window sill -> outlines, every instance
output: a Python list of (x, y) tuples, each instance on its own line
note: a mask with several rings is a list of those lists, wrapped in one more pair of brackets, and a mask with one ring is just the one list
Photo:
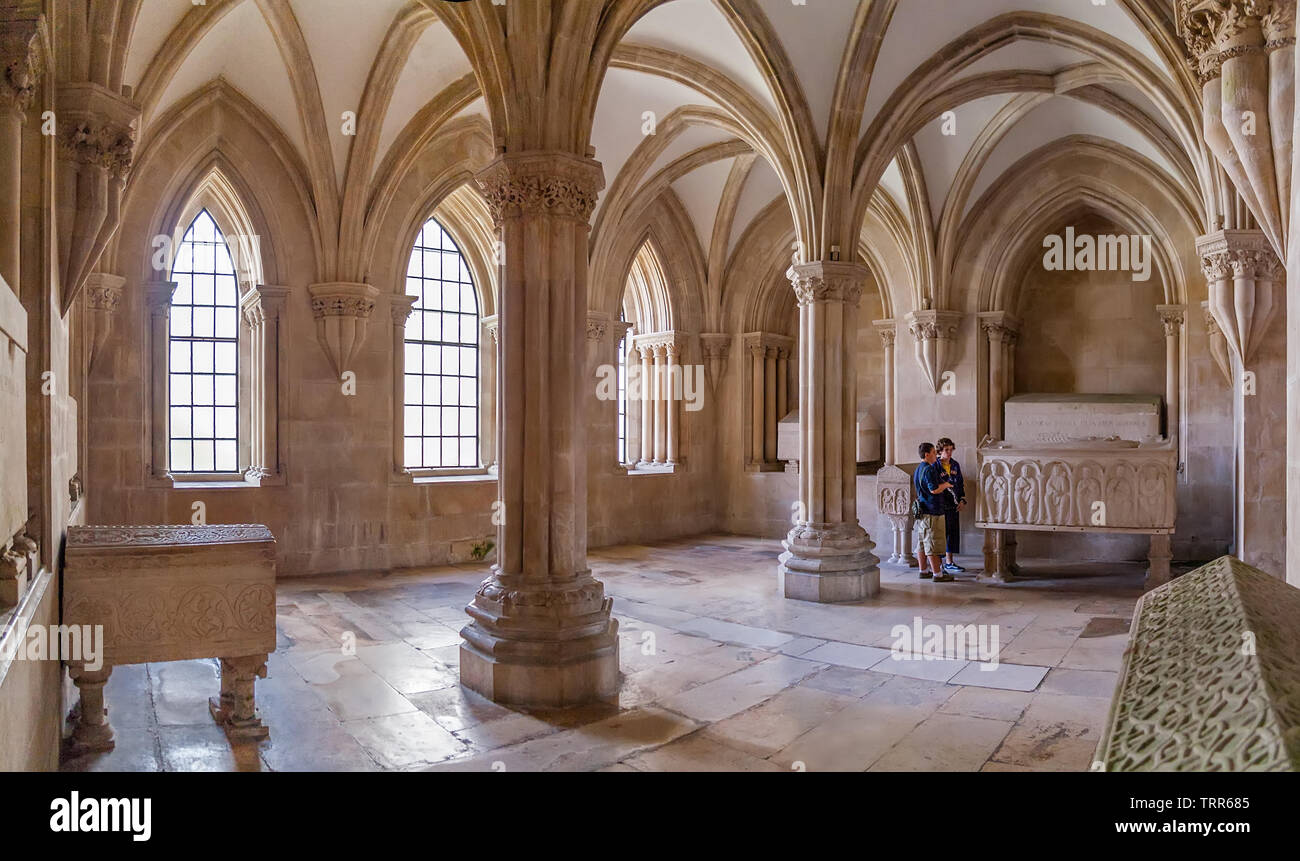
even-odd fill
[(485, 468), (471, 470), (408, 470), (394, 474), (394, 483), (404, 484), (478, 483), (495, 483), (498, 479), (496, 472)]
[(196, 474), (192, 473), (170, 473), (171, 486), (175, 489), (226, 489), (255, 488), (262, 485), (258, 480), (251, 480), (243, 473)]
[(674, 474), (682, 464), (680, 463), (673, 463), (669, 464), (637, 464), (625, 465), (626, 472), (629, 476), (644, 475), (667, 475)]

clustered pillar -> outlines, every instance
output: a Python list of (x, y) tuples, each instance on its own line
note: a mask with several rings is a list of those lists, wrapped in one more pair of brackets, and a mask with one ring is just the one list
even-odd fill
[(683, 396), (682, 388), (681, 341), (675, 332), (661, 332), (638, 336), (634, 349), (641, 355), (641, 375), (640, 379), (642, 424), (641, 459), (636, 465), (643, 469), (670, 469), (681, 462), (680, 402)]
[(498, 407), (498, 561), (466, 610), (473, 621), (462, 630), (460, 669), (462, 684), (498, 702), (537, 706), (565, 706), (614, 696), (618, 681), (618, 626), (600, 582), (593, 578), (586, 559), (587, 456), (585, 414), (586, 378), (587, 250), (590, 216), (603, 183), (603, 170), (594, 159), (563, 152), (502, 154), (476, 177), (493, 214), (505, 253), (500, 273)]
[(779, 469), (778, 430), (780, 421), (789, 413), (789, 361), (793, 343), (789, 337), (765, 332), (753, 332), (744, 336), (750, 359), (749, 415), (750, 435), (747, 462), (751, 470), (762, 471)]
[(1275, 318), (1284, 310), (1283, 268), (1264, 232), (1256, 230), (1224, 230), (1197, 238), (1197, 247), (1210, 290), (1208, 306), (1229, 349), (1233, 373), (1235, 477), (1235, 532), (1233, 554), (1253, 566), (1283, 577), (1286, 557), (1286, 520), (1279, 514), (1286, 508), (1287, 484), (1280, 479), (1289, 460), (1285, 436), (1284, 406), (1288, 398), (1285, 355), (1282, 339), (1266, 337)]
[(1014, 346), (1017, 339), (1018, 322), (1005, 311), (979, 313), (979, 321), (988, 341), (988, 434), (997, 440), (1004, 436), (1003, 407), (1006, 400), (1012, 393), (1014, 386), (1014, 372), (1013, 368)]
[(836, 261), (794, 264), (788, 272), (799, 304), (800, 445), (799, 504), (795, 525), (785, 541), (779, 567), (786, 597), (821, 602), (858, 601), (879, 592), (879, 572), (870, 537), (857, 521), (856, 477), (856, 348), (858, 304), (868, 273), (863, 265)]

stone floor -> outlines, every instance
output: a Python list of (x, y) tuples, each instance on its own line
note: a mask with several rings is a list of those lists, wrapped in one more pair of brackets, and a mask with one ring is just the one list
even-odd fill
[[(657, 544), (604, 548), (589, 555), (620, 619), (622, 686), (617, 703), (560, 711), (511, 711), (458, 686), (458, 629), (467, 621), (463, 608), (486, 572), (483, 566), (457, 566), (388, 576), (350, 575), (281, 581), (278, 591), (279, 646), (256, 693), (272, 737), (259, 745), (230, 743), (209, 717), (206, 702), (219, 686), (215, 660), (129, 666), (115, 669), (106, 692), (118, 745), (112, 753), (66, 761), (64, 770), (405, 770), (409, 769), (662, 771), (917, 770), (1086, 770), (1090, 766), (1113, 689), (1143, 573), (1141, 565), (1025, 565), (1037, 575), (1006, 587), (976, 584), (970, 574), (943, 585), (919, 580), (916, 572), (883, 567), (880, 597), (856, 605), (819, 605), (782, 599), (775, 574), (779, 542), (730, 536), (705, 536)], [(918, 616), (923, 624), (995, 625), (1000, 653), (996, 669), (982, 669), (980, 660), (893, 655), (894, 625), (912, 626)]]

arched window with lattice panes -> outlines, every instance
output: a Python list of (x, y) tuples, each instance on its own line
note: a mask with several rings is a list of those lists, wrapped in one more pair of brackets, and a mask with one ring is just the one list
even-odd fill
[(430, 218), (418, 233), (408, 264), (407, 293), (417, 297), (405, 326), (404, 353), (404, 399), (403, 422), (404, 464), (407, 470), (450, 469), (474, 469), (480, 467), (479, 438), (479, 306), (473, 278), (458, 244), (436, 219)]
[(194, 217), (177, 249), (170, 279), (176, 284), (171, 303), (168, 338), (168, 469), (174, 473), (235, 473), (240, 471), (239, 336), (239, 289), (233, 261), (224, 236), (207, 208)]

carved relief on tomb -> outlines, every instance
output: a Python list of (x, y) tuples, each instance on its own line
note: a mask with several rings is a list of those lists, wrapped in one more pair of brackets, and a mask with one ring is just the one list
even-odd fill
[[(1175, 476), (1173, 450), (1161, 448), (1148, 450), (1132, 448), (1122, 456), (1099, 457), (1083, 451), (1075, 455), (1054, 451), (1040, 451), (1037, 457), (1024, 452), (1002, 457), (996, 449), (982, 453), (978, 485), (977, 517), (980, 522), (1011, 526), (1103, 527), (1119, 529), (1170, 528), (1173, 524), (1173, 484)], [(1094, 522), (1097, 502), (1104, 503), (1104, 522)]]
[(219, 641), (262, 637), (274, 627), (275, 611), (274, 592), (267, 584), (259, 583), (153, 585), (119, 590), (104, 582), (95, 586), (83, 585), (65, 605), (64, 617), (68, 624), (103, 625), (105, 640), (115, 651), (135, 646)]

